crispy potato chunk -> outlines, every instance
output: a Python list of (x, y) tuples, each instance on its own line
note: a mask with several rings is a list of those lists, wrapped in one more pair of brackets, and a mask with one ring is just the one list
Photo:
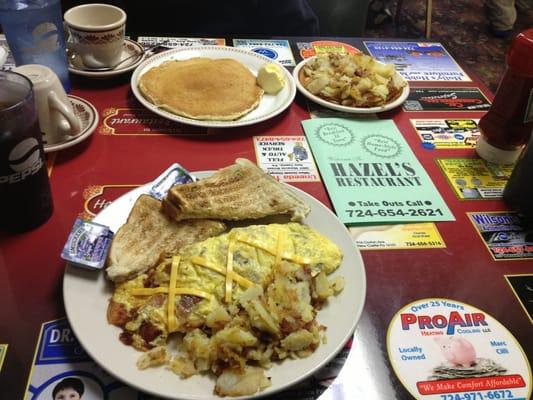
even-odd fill
[(141, 355), (138, 360), (136, 365), (140, 370), (145, 369), (151, 367), (159, 366), (165, 364), (167, 359), (167, 352), (165, 347), (161, 346), (152, 349)]
[(251, 395), (271, 385), (270, 381), (264, 374), (264, 370), (258, 367), (246, 366), (242, 371), (231, 369), (224, 370), (224, 372), (217, 378), (215, 389), (215, 393), (221, 396), (238, 396)]

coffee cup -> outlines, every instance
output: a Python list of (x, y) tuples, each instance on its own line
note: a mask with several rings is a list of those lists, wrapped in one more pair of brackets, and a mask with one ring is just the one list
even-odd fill
[(80, 57), (85, 67), (94, 68), (109, 67), (120, 61), (122, 55), (125, 33), (126, 13), (118, 7), (107, 4), (90, 3), (77, 6), (70, 9), (65, 12), (64, 17), (68, 38), (66, 47)]
[(39, 124), (43, 137), (44, 146), (60, 143), (75, 137), (80, 133), (81, 127), (80, 121), (77, 117), (60, 81), (57, 75), (49, 68), (43, 65), (35, 64), (28, 64), (14, 68), (14, 71), (19, 73), (29, 78), (33, 85), (35, 103), (38, 113)]

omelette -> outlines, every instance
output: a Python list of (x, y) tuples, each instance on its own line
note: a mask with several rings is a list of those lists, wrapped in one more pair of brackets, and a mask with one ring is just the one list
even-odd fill
[(175, 60), (167, 61), (145, 72), (139, 79), (139, 89), (144, 97), (154, 105), (178, 115), (197, 120), (219, 120), (224, 121), (237, 119), (250, 112), (258, 106), (264, 93), (263, 89), (256, 83), (256, 78), (248, 68), (238, 61), (231, 59), (213, 59), (202, 57), (198, 57), (185, 60)]
[[(316, 314), (329, 297), (342, 291), (344, 284), (343, 277), (329, 280), (326, 276), (338, 268), (343, 257), (339, 248), (332, 242), (308, 226), (297, 223), (283, 224), (255, 225), (233, 229), (227, 233), (183, 247), (176, 255), (166, 258), (155, 268), (131, 280), (117, 285), (108, 309), (108, 321), (122, 328), (121, 341), (146, 353), (138, 361), (139, 368), (164, 364), (182, 378), (201, 373), (211, 372), (218, 376), (214, 392), (220, 395), (237, 395), (250, 394), (269, 385), (264, 373), (273, 361), (310, 355), (319, 345), (325, 330), (316, 320)], [(167, 338), (175, 331), (181, 338), (178, 352), (172, 355), (166, 349)], [(235, 378), (238, 382), (243, 375), (249, 387), (235, 389)]]

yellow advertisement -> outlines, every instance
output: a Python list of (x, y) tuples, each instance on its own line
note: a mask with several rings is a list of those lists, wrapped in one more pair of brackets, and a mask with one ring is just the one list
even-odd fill
[(356, 245), (362, 250), (399, 249), (416, 249), (439, 248), (445, 248), (446, 245), (434, 223), (413, 223), (411, 224), (381, 225), (354, 227), (349, 227), (349, 231)]
[(424, 148), (431, 149), (463, 149), (474, 148), (480, 133), (478, 126), (478, 119), (410, 119), (411, 123), (416, 130), (419, 137), (422, 142)]
[(447, 179), (457, 197), (462, 200), (498, 199), (502, 197), (504, 188), (513, 168), (513, 165), (492, 165), (479, 158), (446, 158), (435, 160)]

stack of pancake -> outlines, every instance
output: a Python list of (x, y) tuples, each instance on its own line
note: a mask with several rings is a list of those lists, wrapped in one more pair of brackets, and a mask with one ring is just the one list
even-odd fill
[(247, 114), (258, 106), (264, 92), (262, 88), (257, 85), (256, 78), (248, 68), (238, 61), (231, 59), (213, 59), (202, 57), (198, 57), (185, 60), (175, 60), (167, 61), (158, 66), (152, 68), (141, 76), (139, 83), (139, 88), (144, 97), (157, 106), (178, 115), (197, 120), (215, 120), (226, 121), (235, 120)]

